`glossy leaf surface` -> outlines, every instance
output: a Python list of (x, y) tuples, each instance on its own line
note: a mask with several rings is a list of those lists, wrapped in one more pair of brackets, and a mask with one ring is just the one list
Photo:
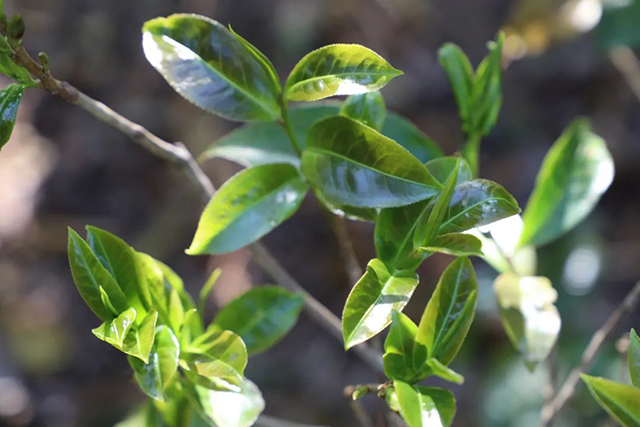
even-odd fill
[(482, 256), (482, 242), (476, 237), (472, 235), (463, 233), (450, 233), (434, 237), (427, 245), (418, 247), (419, 250), (427, 252), (435, 252), (455, 256)]
[(378, 209), (373, 208), (357, 207), (345, 205), (332, 200), (331, 200), (320, 191), (316, 189), (314, 193), (321, 204), (334, 215), (354, 220), (369, 222), (375, 222), (378, 216)]
[(469, 164), (464, 158), (451, 156), (446, 156), (444, 157), (440, 157), (429, 161), (425, 164), (427, 168), (437, 181), (444, 185), (448, 178), (454, 170), (455, 166), (458, 165), (458, 172), (456, 185), (459, 185), (465, 182), (473, 180), (473, 174)]
[(535, 187), (523, 215), (524, 227), (520, 243), (525, 244), (541, 245), (550, 242), (573, 228), (589, 214), (614, 179), (614, 167), (612, 158), (603, 139), (592, 132), (587, 121), (582, 119), (574, 122), (560, 137), (546, 155), (536, 181)]
[(453, 395), (450, 391), (433, 387), (415, 387), (401, 381), (394, 381), (394, 388), (397, 398), (401, 415), (409, 427), (446, 427), (450, 425), (455, 413), (455, 399)]
[(497, 38), (497, 42), (489, 42), (488, 46), (489, 52), (487, 56), (479, 65), (476, 74), (472, 92), (473, 100), (472, 99), (473, 131), (480, 135), (487, 135), (491, 130), (495, 124), (501, 107), (502, 101), (501, 74), (502, 70), (502, 46), (504, 42), (504, 35), (500, 34)]
[(100, 262), (86, 242), (73, 230), (69, 228), (68, 251), (69, 263), (74, 281), (79, 292), (83, 299), (92, 311), (100, 318), (105, 321), (109, 320), (113, 318), (113, 313), (103, 304), (100, 290), (101, 286), (110, 297), (111, 302), (117, 309), (126, 310), (126, 298), (118, 286), (115, 280)]
[(134, 326), (129, 332), (125, 338), (123, 345), (122, 351), (141, 360), (145, 363), (149, 363), (149, 356), (155, 337), (155, 330), (158, 317), (158, 312), (152, 309), (139, 326)]
[(143, 28), (143, 46), (147, 59), (178, 93), (197, 106), (231, 120), (248, 121), (269, 121), (276, 120), (280, 114), (278, 99), (279, 88), (259, 55), (219, 23), (208, 18), (195, 15), (177, 14), (166, 18), (159, 18), (146, 22)]
[(342, 319), (342, 323), (345, 348), (348, 349), (375, 336), (391, 323), (393, 310), (401, 311), (408, 302), (418, 283), (418, 277), (413, 271), (398, 271), (390, 272), (382, 261), (378, 259), (374, 259), (369, 262), (365, 273), (353, 288), (345, 304)]
[(243, 380), (237, 389), (231, 390), (221, 390), (211, 389), (199, 386), (195, 386), (198, 401), (203, 412), (209, 420), (219, 427), (248, 427), (254, 424), (256, 420), (265, 407), (265, 403), (259, 390), (255, 384), (248, 380)]
[(630, 338), (628, 354), (628, 361), (630, 376), (631, 381), (634, 386), (640, 388), (640, 338), (633, 328), (630, 333)]
[(33, 87), (37, 85), (37, 81), (33, 80), (29, 72), (24, 68), (14, 63), (14, 62), (9, 56), (6, 52), (0, 52), (0, 73), (28, 87)]
[(596, 400), (609, 414), (613, 418), (622, 426), (627, 427), (636, 427), (640, 426), (640, 395), (640, 389), (624, 384), (619, 383), (602, 378), (582, 374), (581, 377), (588, 387), (592, 395)]
[[(189, 347), (189, 351), (193, 353), (203, 354), (214, 360), (223, 362), (235, 370), (238, 374), (243, 375), (247, 364), (248, 358), (247, 348), (240, 336), (232, 331), (220, 329), (217, 325), (211, 325), (204, 334), (194, 340)], [(195, 363), (199, 366), (198, 371), (202, 372), (207, 369), (208, 360), (201, 359)]]
[(136, 317), (136, 313), (135, 309), (131, 308), (122, 313), (114, 319), (105, 322), (97, 328), (93, 329), (92, 332), (97, 338), (110, 344), (120, 350), (123, 350), (124, 341), (126, 336), (129, 332), (135, 321)]
[(439, 229), (439, 234), (457, 233), (493, 223), (499, 220), (519, 213), (520, 209), (515, 199), (500, 185), (488, 180), (476, 179), (461, 184), (457, 186), (451, 199), (448, 211)]
[(444, 272), (424, 312), (419, 325), (416, 340), (417, 344), (414, 350), (414, 362), (420, 364), (430, 358), (436, 358), (445, 365), (450, 364), (460, 349), (468, 332), (474, 317), (477, 295), (477, 283), (475, 273), (472, 265), (468, 258), (460, 257), (451, 263)]
[(241, 248), (259, 239), (291, 216), (298, 209), (305, 195), (307, 188), (298, 172), (293, 166), (285, 164), (270, 164), (256, 167), (242, 171), (226, 182), (215, 194), (203, 212), (194, 239), (187, 253), (191, 255), (227, 253)]
[(272, 286), (261, 286), (250, 290), (238, 298), (225, 305), (218, 313), (213, 324), (223, 329), (233, 331), (241, 337), (245, 344), (249, 354), (256, 354), (265, 351), (279, 341), (296, 323), (304, 302), (302, 296), (293, 294), (280, 287)]
[(444, 155), (436, 143), (415, 126), (412, 122), (396, 113), (389, 111), (387, 113), (382, 132), (384, 135), (397, 142), (411, 153), (423, 163), (424, 163)]
[(134, 372), (135, 379), (144, 393), (153, 399), (165, 401), (165, 391), (177, 373), (180, 351), (180, 347), (177, 338), (170, 328), (163, 326), (159, 326), (156, 331), (156, 335), (152, 349), (149, 355), (149, 363), (146, 364), (139, 359), (134, 357), (129, 357), (129, 362)]
[(302, 170), (306, 177), (330, 199), (349, 206), (370, 207), (389, 207), (405, 205), (433, 196), (440, 190), (441, 184), (436, 181), (422, 163), (395, 142), (372, 129), (346, 117), (331, 117), (315, 124), (310, 131), (308, 143), (302, 158)]
[(425, 366), (423, 370), (423, 377), (430, 376), (436, 376), (441, 378), (447, 381), (457, 384), (464, 384), (464, 377), (451, 369), (438, 360), (439, 359), (431, 358), (426, 361)]
[(463, 127), (467, 133), (470, 129), (472, 110), (472, 93), (475, 79), (473, 70), (466, 55), (462, 51), (459, 47), (451, 43), (447, 43), (438, 50), (439, 62), (445, 70), (450, 81), (452, 88), (458, 107)]
[(288, 100), (297, 101), (313, 101), (336, 95), (346, 95), (361, 94), (379, 90), (392, 79), (402, 74), (376, 53), (369, 49), (359, 45), (347, 44), (333, 44), (313, 51), (300, 60), (294, 68), (288, 78), (285, 87), (285, 95)]
[(11, 84), (1, 91), (0, 92), (0, 149), (8, 142), (13, 130), (19, 105), (25, 88), (23, 85)]
[(383, 358), (385, 375), (390, 379), (404, 381), (410, 383), (418, 382), (421, 378), (421, 370), (414, 368), (413, 356), (415, 337), (417, 333), (417, 326), (409, 317), (402, 313), (397, 311), (392, 311), (392, 323), (384, 345), (385, 354)]
[[(225, 158), (246, 167), (264, 164), (277, 163), (288, 163), (298, 167), (300, 163), (300, 159), (292, 147), (291, 142), (282, 126), (275, 122), (267, 123), (250, 123), (230, 133), (210, 146), (200, 157), (200, 161), (218, 157)], [(339, 108), (338, 103), (303, 104), (289, 109), (289, 117), (294, 135), (303, 149), (306, 145), (307, 133), (312, 125), (323, 118), (338, 114)]]
[(379, 92), (372, 92), (363, 94), (353, 95), (347, 98), (340, 110), (340, 114), (358, 121), (380, 132), (385, 122), (386, 114), (386, 109), (383, 97)]
[(494, 281), (494, 288), (504, 329), (513, 345), (520, 352), (530, 371), (546, 358), (556, 342), (560, 330), (561, 322), (557, 308), (553, 304), (557, 298), (557, 292), (552, 286), (550, 280), (545, 277), (521, 277), (513, 273), (508, 272), (501, 275)]

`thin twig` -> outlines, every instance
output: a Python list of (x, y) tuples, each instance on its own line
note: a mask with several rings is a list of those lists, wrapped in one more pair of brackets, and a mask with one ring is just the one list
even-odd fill
[[(23, 47), (19, 46), (15, 50), (12, 58), (16, 64), (25, 68), (40, 81), (40, 87), (68, 102), (78, 106), (106, 124), (120, 131), (149, 152), (166, 161), (183, 172), (198, 191), (203, 202), (207, 203), (215, 193), (215, 189), (211, 181), (202, 170), (188, 149), (182, 143), (172, 144), (156, 136), (140, 125), (133, 122), (116, 112), (104, 104), (88, 96), (69, 84), (55, 79), (50, 72), (33, 59)], [(301, 286), (282, 266), (271, 254), (265, 246), (258, 242), (249, 247), (257, 263), (280, 285), (292, 291), (303, 295), (305, 302), (305, 308), (310, 317), (341, 342), (343, 340), (340, 320)], [(383, 372), (381, 355), (366, 345), (356, 346), (355, 351), (365, 363), (378, 372)]]
[(627, 46), (616, 46), (609, 51), (609, 57), (614, 65), (622, 75), (624, 79), (636, 97), (640, 102), (640, 61), (636, 56), (632, 49)]
[(350, 238), (346, 224), (346, 220), (342, 217), (328, 213), (332, 217), (332, 221), (334, 232), (338, 241), (340, 255), (344, 262), (347, 275), (352, 286), (360, 279), (363, 274), (363, 272), (354, 249), (353, 241)]
[(588, 371), (594, 362), (595, 358), (605, 341), (609, 338), (620, 323), (626, 314), (632, 312), (640, 300), (640, 281), (638, 281), (633, 288), (600, 329), (596, 331), (582, 355), (580, 363), (573, 369), (559, 391), (551, 402), (543, 407), (540, 424), (541, 427), (550, 426), (556, 419), (559, 413), (575, 392), (576, 387), (579, 383), (581, 374)]

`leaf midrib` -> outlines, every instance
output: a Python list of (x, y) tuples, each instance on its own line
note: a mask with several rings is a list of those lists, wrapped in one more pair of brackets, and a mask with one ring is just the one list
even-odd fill
[[(496, 197), (492, 197), (483, 200), (468, 207), (462, 211), (441, 224), (438, 230), (440, 230), (449, 225), (456, 220), (461, 216), (473, 209), (489, 201), (495, 200), (500, 202), (500, 201), (504, 202), (509, 205), (513, 205), (512, 202), (505, 198)], [(452, 231), (449, 233), (457, 232), (461, 232), (459, 231)], [(443, 234), (449, 234), (448, 232)]]
[[(440, 343), (439, 342), (444, 330), (445, 326), (453, 308), (455, 299), (457, 298), (453, 297), (458, 295), (460, 283), (460, 278), (464, 267), (464, 263), (458, 270), (456, 276), (456, 284), (454, 288), (454, 292), (452, 292), (452, 298), (447, 309), (446, 315), (444, 318), (444, 323), (442, 327), (438, 332), (434, 340), (433, 346), (431, 351), (429, 357), (433, 357), (436, 349)], [(454, 324), (456, 323), (454, 320)]]
[(391, 77), (396, 77), (402, 75), (397, 71), (391, 70), (389, 71), (367, 72), (348, 72), (327, 74), (325, 75), (302, 79), (285, 88), (285, 92), (291, 92), (295, 90), (300, 86), (322, 80), (330, 78), (336, 78), (336, 79), (354, 76), (368, 76)]

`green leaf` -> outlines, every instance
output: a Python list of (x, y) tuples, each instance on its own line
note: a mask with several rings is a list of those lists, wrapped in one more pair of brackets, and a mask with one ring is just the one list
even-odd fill
[(370, 93), (352, 95), (346, 99), (340, 110), (340, 114), (358, 121), (380, 132), (385, 122), (386, 114), (386, 109), (383, 96), (378, 92), (372, 92)]
[(431, 358), (437, 359), (445, 365), (449, 365), (460, 349), (473, 321), (477, 297), (477, 283), (475, 273), (472, 265), (468, 258), (460, 257), (451, 263), (442, 275), (438, 284), (424, 312), (419, 325), (416, 340), (417, 345), (414, 350), (414, 363), (420, 364)]
[(106, 321), (97, 328), (93, 329), (92, 332), (97, 338), (110, 344), (122, 351), (125, 338), (134, 324), (136, 317), (136, 310), (133, 308), (129, 308), (114, 319)]
[(515, 199), (500, 185), (488, 180), (476, 179), (461, 184), (457, 186), (451, 199), (447, 214), (439, 229), (439, 234), (456, 233), (487, 225), (502, 219), (519, 213), (520, 209)]
[(80, 295), (92, 311), (100, 318), (105, 321), (113, 319), (113, 313), (103, 304), (100, 289), (102, 287), (109, 297), (114, 306), (117, 311), (121, 312), (127, 309), (126, 298), (113, 278), (100, 262), (86, 242), (73, 230), (69, 228), (68, 245), (68, 252), (69, 262), (73, 278)]
[(213, 323), (220, 328), (232, 331), (239, 335), (246, 345), (249, 354), (255, 354), (263, 352), (275, 344), (294, 327), (304, 303), (302, 296), (294, 294), (277, 286), (261, 286), (250, 290), (229, 303), (220, 310)]
[[(127, 305), (135, 308), (138, 313), (137, 324), (141, 321), (151, 304), (151, 299), (148, 285), (145, 279), (145, 274), (139, 263), (137, 254), (125, 241), (106, 231), (87, 225), (87, 242), (101, 263), (116, 281), (126, 297)], [(107, 293), (114, 303), (110, 290), (106, 288)]]
[(457, 163), (452, 172), (445, 183), (441, 192), (435, 200), (432, 208), (424, 211), (422, 215), (418, 219), (418, 223), (413, 238), (413, 246), (418, 247), (429, 244), (433, 238), (437, 235), (443, 220), (448, 210), (458, 180), (459, 164)]
[(355, 285), (347, 299), (342, 316), (342, 325), (345, 348), (348, 349), (371, 338), (383, 330), (391, 323), (393, 310), (401, 311), (408, 302), (418, 283), (418, 276), (412, 271), (389, 271), (383, 262), (378, 259), (374, 259), (369, 262), (365, 273)]
[[(288, 163), (299, 168), (300, 158), (292, 146), (290, 140), (282, 126), (274, 121), (267, 123), (250, 123), (235, 130), (213, 144), (198, 159), (202, 161), (217, 157), (225, 158), (246, 167), (275, 163)], [(321, 119), (338, 114), (339, 110), (339, 104), (332, 102), (314, 104), (302, 104), (289, 110), (289, 117), (293, 133), (302, 149), (306, 146), (307, 134), (312, 125)]]
[(640, 43), (640, 31), (637, 25), (640, 19), (640, 2), (635, 0), (617, 2), (611, 1), (603, 2), (602, 16), (598, 25), (595, 31), (600, 47), (605, 51), (619, 46), (628, 46), (632, 48), (637, 47)]
[(393, 112), (389, 111), (386, 116), (386, 120), (382, 129), (382, 133), (389, 138), (397, 142), (411, 153), (423, 163), (430, 161), (443, 155), (441, 150), (436, 143), (416, 127), (415, 125), (405, 118)]
[(313, 51), (300, 60), (289, 76), (285, 85), (285, 95), (288, 100), (295, 101), (313, 101), (337, 95), (349, 95), (366, 93), (379, 90), (395, 77), (400, 76), (402, 72), (394, 68), (380, 56), (371, 50), (360, 45), (334, 44)]
[(628, 362), (631, 381), (634, 386), (640, 388), (640, 338), (637, 334), (634, 329), (631, 329), (628, 356)]
[[(189, 352), (196, 354), (201, 354), (205, 355), (209, 358), (223, 362), (235, 370), (238, 374), (243, 375), (247, 364), (248, 356), (247, 348), (241, 337), (232, 331), (228, 330), (223, 330), (216, 325), (211, 325), (204, 334), (196, 338), (189, 347)], [(205, 369), (208, 365), (208, 361), (195, 362), (200, 365), (199, 371)]]
[(441, 157), (431, 160), (426, 163), (427, 168), (437, 181), (444, 185), (456, 166), (458, 164), (458, 172), (456, 185), (459, 185), (465, 182), (473, 180), (473, 175), (469, 163), (464, 158), (451, 156), (447, 156), (445, 157)]
[(177, 373), (180, 351), (180, 346), (177, 338), (171, 329), (162, 325), (157, 327), (155, 338), (149, 357), (149, 363), (144, 363), (140, 359), (129, 356), (128, 360), (134, 372), (135, 378), (140, 387), (145, 394), (154, 399), (162, 401), (166, 399), (165, 391)]
[(423, 370), (423, 377), (430, 376), (437, 376), (447, 381), (457, 384), (464, 384), (464, 377), (443, 364), (439, 360), (431, 358), (426, 361), (425, 366)]
[(458, 233), (450, 233), (434, 237), (427, 245), (418, 247), (419, 250), (427, 252), (435, 252), (455, 256), (483, 256), (482, 247), (482, 242), (476, 237), (470, 234)]
[(19, 83), (28, 87), (34, 87), (38, 84), (31, 76), (29, 72), (24, 68), (18, 65), (12, 60), (7, 52), (0, 52), (0, 73), (10, 78), (15, 80)]
[(622, 426), (627, 427), (636, 427), (640, 426), (640, 405), (637, 404), (640, 402), (640, 389), (624, 384), (618, 383), (602, 378), (582, 374), (581, 378), (587, 384), (588, 388), (592, 395), (596, 400), (609, 414), (613, 418)]
[(276, 70), (272, 62), (257, 48), (247, 40), (234, 31), (229, 24), (229, 30), (237, 40), (247, 48), (257, 61), (260, 62), (263, 68), (267, 74), (271, 77), (273, 84), (277, 89), (278, 93), (281, 91), (281, 88), (278, 75)]
[(557, 298), (557, 293), (547, 277), (522, 277), (510, 272), (500, 274), (494, 283), (494, 288), (504, 329), (513, 345), (521, 354), (528, 368), (532, 371), (538, 363), (544, 361), (555, 344), (560, 330), (561, 320), (557, 309), (553, 304)]
[(447, 43), (439, 49), (438, 53), (439, 61), (447, 74), (456, 100), (464, 131), (468, 133), (472, 130), (470, 126), (473, 106), (473, 90), (475, 77), (470, 63), (467, 57), (459, 47), (451, 43)]
[(409, 427), (441, 427), (450, 426), (455, 412), (455, 399), (453, 395), (450, 391), (433, 387), (415, 387), (401, 381), (394, 381), (394, 388), (398, 403), (401, 415)]
[(205, 284), (202, 288), (199, 294), (198, 303), (198, 311), (204, 315), (205, 310), (207, 301), (211, 292), (222, 272), (221, 268), (216, 268), (211, 274)]
[(335, 215), (353, 220), (369, 222), (376, 222), (378, 215), (378, 209), (349, 206), (331, 200), (319, 190), (315, 189), (314, 193), (319, 202), (330, 212)]
[(216, 21), (198, 15), (177, 14), (166, 18), (159, 18), (146, 22), (143, 28), (143, 45), (146, 57), (154, 67), (180, 95), (201, 108), (231, 120), (246, 121), (274, 121), (280, 116), (280, 108), (278, 102), (279, 89), (262, 56)]
[(414, 369), (413, 355), (415, 338), (418, 329), (414, 322), (407, 316), (395, 310), (392, 313), (392, 323), (384, 345), (385, 353), (383, 357), (384, 370), (387, 377), (391, 379), (414, 383), (421, 380), (421, 369)]
[(1, 91), (0, 92), (0, 149), (8, 142), (13, 130), (19, 105), (24, 91), (25, 85), (11, 84)]
[(256, 241), (286, 220), (298, 209), (305, 195), (307, 188), (299, 173), (293, 166), (285, 164), (260, 165), (240, 172), (225, 183), (212, 198), (202, 214), (194, 239), (187, 253), (191, 255), (216, 254), (231, 252)]
[(471, 112), (474, 118), (473, 132), (480, 135), (487, 135), (491, 130), (495, 124), (501, 107), (502, 101), (501, 75), (502, 69), (502, 48), (504, 41), (504, 34), (498, 34), (497, 42), (488, 42), (489, 53), (486, 58), (482, 61), (477, 70), (472, 92), (473, 100), (473, 109)]
[(254, 424), (259, 415), (264, 409), (265, 403), (259, 390), (255, 384), (248, 380), (243, 380), (235, 390), (219, 390), (207, 388), (198, 385), (194, 386), (197, 400), (201, 410), (209, 421), (218, 427), (248, 427)]
[(147, 315), (139, 326), (133, 326), (127, 335), (126, 335), (122, 351), (127, 354), (138, 358), (144, 362), (149, 364), (149, 356), (155, 337), (155, 330), (158, 317), (158, 311), (152, 310)]
[(537, 178), (536, 184), (523, 215), (524, 227), (520, 243), (523, 246), (527, 244), (540, 245), (550, 242), (573, 228), (585, 218), (595, 206), (603, 193), (607, 190), (614, 177), (614, 166), (612, 158), (603, 139), (591, 132), (588, 120), (580, 119), (572, 123), (551, 148), (545, 158)]
[(394, 141), (387, 138), (374, 130), (351, 119), (339, 116), (325, 119), (315, 124), (310, 131), (307, 146), (302, 155), (302, 171), (312, 184), (317, 187), (329, 198), (345, 205), (363, 207), (390, 207), (410, 204), (430, 197), (440, 191), (441, 184), (436, 181), (422, 163)]

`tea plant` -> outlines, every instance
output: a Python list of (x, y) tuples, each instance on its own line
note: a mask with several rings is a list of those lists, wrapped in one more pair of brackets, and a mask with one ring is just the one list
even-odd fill
[[(293, 327), (303, 305), (315, 320), (388, 377), (383, 384), (355, 386), (353, 399), (375, 392), (411, 427), (451, 425), (456, 408), (452, 391), (419, 384), (432, 375), (460, 385), (464, 378), (449, 367), (465, 341), (474, 317), (478, 288), (471, 256), (484, 259), (499, 272), (494, 288), (506, 334), (531, 370), (546, 358), (558, 337), (561, 321), (554, 304), (557, 294), (548, 278), (536, 276), (536, 248), (564, 235), (588, 215), (613, 180), (613, 162), (603, 140), (592, 132), (585, 118), (572, 123), (548, 152), (522, 217), (517, 202), (502, 185), (478, 177), (481, 140), (494, 127), (501, 105), (502, 35), (488, 45), (489, 53), (475, 71), (459, 48), (448, 43), (439, 52), (439, 59), (449, 77), (460, 114), (465, 139), (459, 152), (446, 157), (435, 142), (404, 118), (387, 110), (379, 90), (402, 73), (374, 52), (360, 45), (334, 44), (313, 51), (299, 61), (282, 86), (272, 62), (254, 46), (231, 29), (205, 17), (181, 14), (149, 21), (143, 27), (143, 48), (148, 61), (181, 96), (208, 112), (246, 124), (215, 143), (199, 157), (203, 161), (220, 156), (246, 167), (216, 191), (183, 145), (171, 145), (52, 76), (44, 53), (35, 62), (21, 45), (24, 26), (18, 16), (1, 16), (0, 71), (18, 82), (0, 93), (2, 144), (8, 141), (23, 90), (39, 86), (77, 105), (130, 136), (136, 142), (182, 169), (208, 201), (187, 254), (210, 255), (227, 253), (249, 245), (258, 262), (287, 290), (274, 286), (258, 286), (222, 308), (208, 326), (203, 320), (204, 303), (220, 272), (216, 271), (202, 289), (197, 304), (185, 291), (181, 279), (169, 267), (104, 230), (88, 226), (86, 240), (69, 229), (69, 260), (75, 283), (86, 304), (103, 322), (92, 333), (126, 354), (138, 385), (150, 400), (126, 425), (239, 427), (253, 425), (265, 406), (259, 390), (243, 373), (249, 356), (269, 349)], [(321, 204), (337, 216), (375, 223), (374, 241), (377, 257), (371, 260), (345, 302), (341, 321), (307, 294), (257, 241), (294, 214), (308, 193), (313, 193)], [(418, 324), (402, 313), (419, 283), (417, 268), (435, 252), (455, 257), (441, 277)], [(609, 408), (634, 397), (625, 388), (595, 394)], [(365, 343), (390, 326), (381, 355)], [(636, 382), (638, 360), (636, 335), (630, 359)], [(310, 103), (338, 95), (350, 96), (343, 102)], [(640, 415), (625, 413), (636, 425), (640, 422)], [(599, 390), (595, 380), (588, 380), (592, 390)], [(617, 419), (623, 418), (619, 410), (610, 410)]]

